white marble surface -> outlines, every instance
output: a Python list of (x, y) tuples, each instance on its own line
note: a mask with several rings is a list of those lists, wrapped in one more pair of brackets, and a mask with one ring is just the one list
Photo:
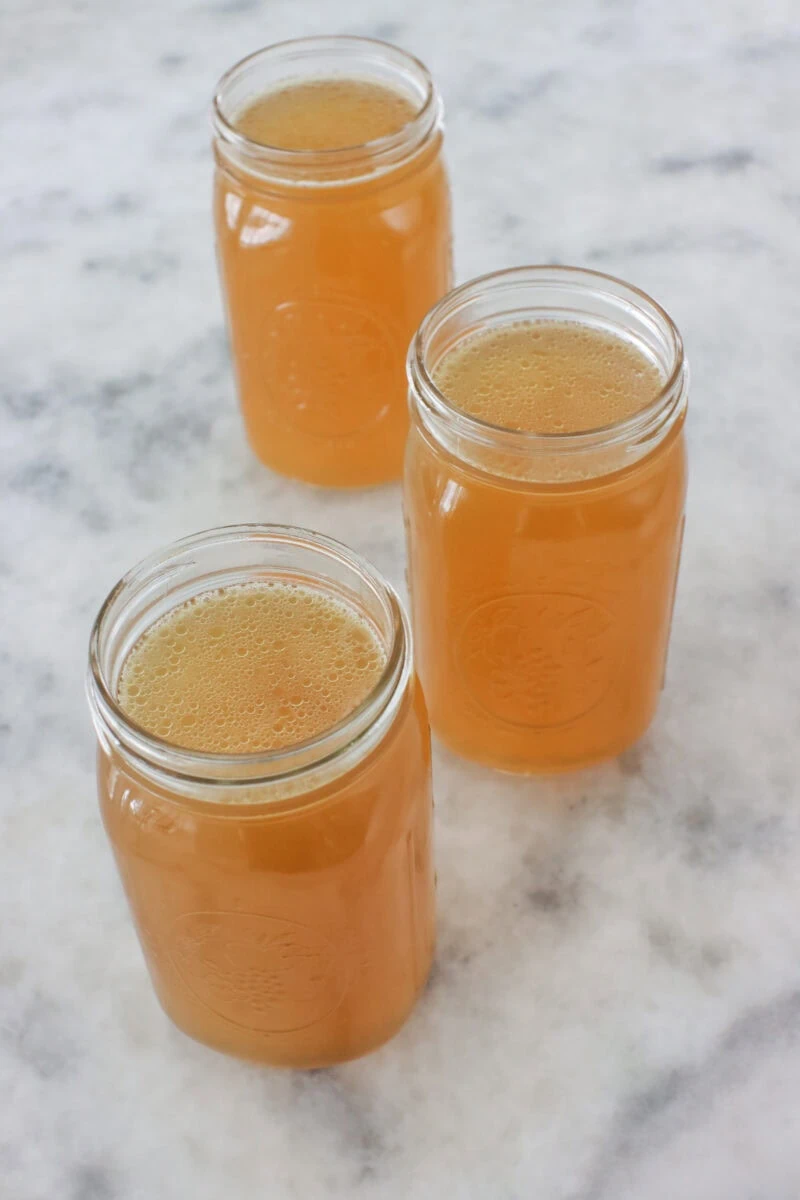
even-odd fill
[[(4, 1200), (344, 1200), (372, 1200), (796, 1200), (800, 1193), (800, 515), (800, 151), (800, 11), (795, 0), (494, 0), (340, 0), (3, 0), (0, 12), (0, 201), (0, 400), (2, 408), (0, 931), (0, 1197)], [(210, 231), (207, 101), (217, 74), (252, 47), (284, 37), (335, 29), (393, 38), (428, 60), (447, 100), (459, 279), (501, 265), (546, 260), (592, 265), (634, 280), (665, 303), (685, 333), (693, 368), (689, 522), (666, 694), (652, 733), (617, 765), (557, 782), (518, 782), (436, 757), (440, 946), (432, 984), (402, 1035), (375, 1056), (332, 1072), (283, 1075), (229, 1061), (187, 1041), (166, 1022), (152, 996), (94, 803), (92, 737), (82, 691), (87, 632), (100, 599), (123, 570), (154, 546), (211, 524), (260, 519), (303, 523), (348, 539), (398, 582), (404, 569), (398, 491), (359, 496), (321, 494), (271, 478), (245, 450), (223, 337)]]

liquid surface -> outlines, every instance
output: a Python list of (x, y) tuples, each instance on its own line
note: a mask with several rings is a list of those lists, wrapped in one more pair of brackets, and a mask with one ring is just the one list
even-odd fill
[(238, 754), (282, 748), (316, 736), (346, 717), (367, 697), (384, 671), (385, 653), (372, 629), (354, 608), (313, 588), (293, 583), (269, 582), (232, 586), (203, 593), (168, 612), (143, 633), (123, 664), (117, 697), (125, 713), (148, 731), (177, 746), (213, 753)]
[(290, 150), (325, 151), (357, 146), (398, 132), (413, 119), (418, 111), (408, 98), (393, 90), (374, 83), (354, 79), (336, 78), (294, 84), (265, 94), (246, 108), (234, 121), (237, 131), (258, 144)]
[(444, 356), (433, 373), (434, 381), (450, 402), (466, 414), (509, 429), (540, 433), (572, 433), (596, 429), (631, 416), (652, 402), (664, 383), (658, 369), (631, 343), (578, 322), (526, 321), (486, 330), (465, 339)]

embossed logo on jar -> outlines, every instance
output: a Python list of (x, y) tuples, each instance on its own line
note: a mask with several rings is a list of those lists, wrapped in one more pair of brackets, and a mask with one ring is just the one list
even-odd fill
[(279, 422), (303, 433), (327, 438), (348, 436), (372, 426), (382, 419), (390, 407), (386, 384), (391, 382), (393, 369), (401, 365), (391, 332), (373, 312), (361, 309), (349, 299), (330, 298), (287, 301), (275, 310), (265, 336), (264, 367), (270, 406)]
[(618, 659), (620, 642), (614, 615), (596, 601), (572, 594), (533, 593), (500, 597), (483, 603), (466, 618), (457, 647), (457, 657), (466, 684), (475, 701), (488, 713), (508, 723), (533, 728), (544, 728), (569, 723), (591, 710), (603, 698), (613, 678)]
[(295, 1031), (316, 1024), (336, 1008), (344, 996), (349, 979), (350, 961), (325, 935), (309, 926), (279, 918), (239, 912), (198, 912), (181, 915), (173, 924), (171, 953), (177, 971), (194, 996), (216, 1014), (241, 1027), (272, 1033)]

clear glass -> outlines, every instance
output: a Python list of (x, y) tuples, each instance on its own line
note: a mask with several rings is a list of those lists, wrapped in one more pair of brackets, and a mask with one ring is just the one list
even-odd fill
[[(426, 316), (407, 356), (412, 427), (407, 450), (404, 494), (416, 659), (435, 733), (463, 756), (511, 771), (550, 772), (576, 768), (613, 757), (643, 734), (654, 716), (663, 679), (684, 522), (686, 459), (683, 429), (687, 402), (688, 370), (679, 333), (663, 309), (638, 289), (600, 273), (561, 267), (527, 267), (482, 277), (455, 290)], [(650, 406), (626, 420), (595, 430), (544, 435), (501, 428), (453, 409), (432, 380), (437, 362), (463, 337), (513, 320), (577, 320), (630, 341), (659, 369), (664, 386)]]
[[(400, 477), (408, 424), (403, 367), (408, 342), (424, 314), (451, 286), (450, 189), (442, 156), (442, 105), (429, 74), (420, 62), (393, 46), (362, 38), (324, 37), (287, 42), (259, 51), (232, 68), (220, 81), (213, 105), (215, 172), (214, 205), (219, 264), (241, 404), (249, 441), (262, 462), (283, 474), (326, 486), (364, 486)], [(417, 115), (397, 133), (356, 147), (315, 152), (269, 148), (250, 141), (235, 130), (236, 116), (254, 99), (283, 84), (337, 76), (382, 84), (411, 99)]]
[[(408, 624), (394, 591), (364, 560), (332, 540), (289, 527), (252, 525), (213, 530), (176, 543), (139, 564), (115, 586), (100, 610), (91, 635), (88, 694), (98, 738), (98, 785), (101, 811), (157, 995), (167, 1013), (184, 1032), (216, 1049), (275, 1065), (315, 1068), (357, 1057), (385, 1042), (406, 1019), (427, 977), (433, 949), (434, 924), (429, 733), (424, 701), (414, 674)], [(384, 674), (364, 703), (340, 724), (309, 741), (270, 753), (229, 756), (178, 749), (127, 719), (115, 700), (120, 672), (131, 645), (160, 615), (202, 591), (266, 577), (303, 582), (348, 601), (369, 621), (387, 651)]]

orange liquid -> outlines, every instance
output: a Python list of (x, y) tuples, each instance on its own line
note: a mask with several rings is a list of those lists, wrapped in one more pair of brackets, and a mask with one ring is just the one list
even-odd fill
[[(101, 808), (158, 997), (169, 1016), (189, 1035), (220, 1050), (277, 1065), (308, 1067), (336, 1063), (370, 1051), (393, 1034), (408, 1015), (428, 973), (433, 945), (433, 885), (430, 838), (430, 751), (424, 702), (415, 683), (385, 736), (344, 776), (318, 778), (311, 791), (291, 784), (267, 805), (257, 786), (227, 791), (227, 802), (209, 802), (148, 782), (115, 752), (99, 755)], [(221, 754), (286, 747), (325, 731), (360, 705), (382, 674), (386, 654), (368, 620), (343, 601), (307, 586), (275, 581), (224, 588), (178, 606), (144, 633), (122, 666), (118, 702), (134, 721), (174, 744)]]
[(386, 658), (373, 630), (354, 610), (322, 592), (297, 584), (273, 580), (265, 583), (230, 586), (202, 594), (174, 609), (147, 630), (127, 656), (119, 681), (119, 702), (126, 714), (146, 729), (174, 745), (217, 754), (240, 754), (279, 749), (317, 736), (347, 717), (368, 695), (382, 674)]
[(238, 117), (235, 127), (245, 136), (258, 144), (292, 150), (324, 151), (354, 147), (397, 133), (415, 117), (415, 110), (410, 100), (388, 88), (365, 81), (333, 78), (291, 85), (266, 94), (247, 107)]
[[(406, 478), (406, 509), (416, 654), (434, 730), (458, 753), (498, 767), (518, 771), (556, 771), (579, 767), (616, 755), (645, 731), (655, 712), (662, 683), (681, 539), (686, 481), (685, 454), (681, 425), (676, 425), (658, 447), (634, 465), (602, 475), (560, 483), (535, 483), (490, 474), (455, 460), (415, 424), (409, 444)], [(634, 414), (654, 399), (663, 383), (655, 367), (631, 344), (578, 323), (523, 322), (474, 335), (446, 354), (434, 372), (437, 384), (454, 405), (495, 425), (543, 433), (586, 431)]]
[[(375, 484), (400, 476), (407, 425), (404, 361), (410, 339), (426, 310), (449, 289), (451, 274), (449, 194), (438, 132), (407, 161), (348, 181), (346, 165), (334, 184), (269, 183), (219, 160), (214, 197), (219, 256), (241, 402), (249, 440), (259, 459), (279, 472), (318, 484), (348, 486)], [(358, 80), (339, 79), (289, 86), (264, 95), (239, 115), (235, 126), (252, 141), (281, 148), (323, 152), (367, 143), (400, 131), (415, 114), (408, 100), (388, 88)]]
[(457, 409), (503, 428), (544, 434), (573, 433), (596, 429), (634, 415), (654, 399), (663, 384), (658, 370), (632, 344), (577, 322), (520, 321), (467, 338), (437, 364), (435, 383)]

